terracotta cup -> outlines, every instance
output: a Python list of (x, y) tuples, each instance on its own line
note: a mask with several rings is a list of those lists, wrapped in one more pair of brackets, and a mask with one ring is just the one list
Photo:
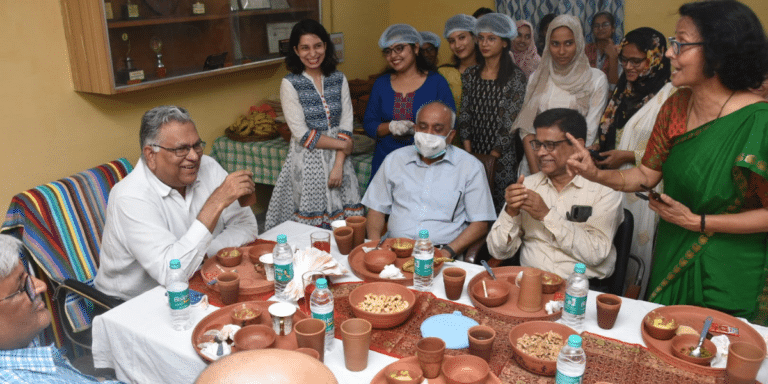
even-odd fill
[(357, 318), (353, 318), (347, 320), (342, 323), (340, 328), (342, 336), (345, 365), (348, 370), (356, 372), (364, 370), (367, 366), (368, 360), (368, 353), (370, 345), (372, 325), (369, 321)]
[(603, 329), (611, 329), (614, 325), (621, 307), (622, 301), (620, 297), (612, 294), (601, 294), (596, 297), (597, 317), (598, 326)]
[(366, 233), (366, 218), (362, 216), (354, 216), (348, 217), (346, 219), (347, 226), (352, 227), (353, 229), (353, 248), (361, 244), (365, 241)]
[(322, 361), (319, 354), (315, 349), (302, 347), (297, 349), (296, 350), (296, 351), (313, 357), (314, 358)]
[(731, 384), (750, 384), (755, 383), (757, 374), (766, 355), (761, 349), (756, 346), (746, 342), (731, 342), (728, 349), (728, 355), (726, 369), (726, 383)]
[(443, 269), (443, 275), (446, 297), (450, 300), (458, 300), (462, 293), (466, 275), (466, 271), (461, 268), (455, 267)]
[(299, 347), (304, 347), (313, 349), (318, 353), (320, 362), (324, 362), (325, 338), (325, 332), (326, 326), (325, 322), (319, 319), (311, 318), (307, 318), (297, 322), (294, 326), (294, 330), (296, 335), (297, 343)]
[(469, 347), (469, 353), (482, 358), (487, 361), (490, 361), (493, 349), (493, 344), (495, 340), (496, 334), (495, 330), (489, 326), (479, 325), (470, 328), (468, 331)]
[(444, 355), (446, 343), (442, 339), (434, 337), (428, 337), (420, 340), (416, 345), (417, 357), (425, 378), (431, 379), (435, 378), (439, 375)]
[(240, 278), (238, 274), (234, 272), (223, 272), (217, 276), (217, 285), (219, 289), (221, 301), (224, 305), (228, 305), (236, 303), (239, 297), (239, 292)]
[(237, 199), (241, 207), (249, 207), (255, 204), (257, 200), (257, 197), (255, 191), (254, 192), (246, 195), (241, 196)]
[(534, 268), (528, 268), (524, 270), (520, 283), (520, 290), (517, 304), (518, 308), (526, 312), (536, 312), (542, 309), (542, 271)]
[(344, 226), (333, 230), (335, 240), (340, 253), (343, 255), (348, 255), (354, 247), (353, 246), (354, 241), (353, 236), (354, 229), (348, 226)]

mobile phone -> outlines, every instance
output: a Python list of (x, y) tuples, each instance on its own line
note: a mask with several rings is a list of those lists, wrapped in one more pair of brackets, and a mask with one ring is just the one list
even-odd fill
[(588, 149), (589, 152), (592, 158), (596, 160), (601, 161), (605, 160), (608, 157), (604, 156), (601, 156), (598, 151), (592, 149)]
[(661, 198), (660, 194), (659, 194), (655, 191), (649, 187), (642, 184), (640, 184), (640, 187), (647, 192), (650, 198), (654, 199), (654, 200), (663, 204), (667, 204)]
[(571, 211), (566, 213), (566, 217), (569, 221), (576, 222), (586, 222), (589, 217), (591, 216), (592, 212), (592, 207), (583, 205), (575, 205), (571, 207)]

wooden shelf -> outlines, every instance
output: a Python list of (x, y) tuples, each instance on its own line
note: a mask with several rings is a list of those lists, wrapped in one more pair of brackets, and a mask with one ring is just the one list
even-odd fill
[(316, 10), (309, 8), (289, 8), (287, 9), (281, 9), (273, 10), (269, 9), (263, 10), (259, 10), (239, 11), (228, 14), (210, 14), (202, 15), (180, 16), (162, 17), (142, 18), (130, 20), (111, 20), (106, 23), (109, 29), (117, 28), (121, 28), (138, 27), (154, 25), (163, 25), (177, 23), (185, 23), (201, 21), (220, 20), (227, 19), (234, 16), (239, 17), (261, 16), (285, 14), (304, 13), (308, 13)]

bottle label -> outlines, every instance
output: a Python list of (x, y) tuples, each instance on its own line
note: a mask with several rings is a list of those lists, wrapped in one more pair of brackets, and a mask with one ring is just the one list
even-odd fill
[(282, 265), (278, 264), (274, 264), (275, 270), (275, 280), (281, 282), (290, 282), (293, 277), (293, 270), (292, 263)]
[(325, 313), (319, 313), (312, 310), (312, 318), (319, 319), (325, 322), (326, 326), (326, 332), (332, 332), (334, 329), (334, 312), (332, 308), (329, 312)]
[(565, 297), (564, 308), (565, 311), (570, 314), (579, 316), (584, 314), (586, 308), (587, 296), (578, 297), (572, 296), (566, 293)]
[(558, 370), (556, 374), (555, 380), (556, 384), (581, 384), (582, 382), (582, 376), (576, 376), (574, 377), (566, 375), (562, 373)]
[(431, 276), (433, 273), (433, 258), (424, 259), (420, 259), (417, 257), (414, 259), (415, 267), (414, 273), (422, 277), (427, 276)]
[(190, 305), (189, 290), (185, 288), (185, 290), (178, 292), (168, 291), (169, 300), (169, 304), (171, 309), (176, 310), (180, 310), (186, 308)]

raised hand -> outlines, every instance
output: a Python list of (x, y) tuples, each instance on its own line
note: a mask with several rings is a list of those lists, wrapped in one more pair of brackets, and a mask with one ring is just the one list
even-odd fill
[(575, 153), (569, 157), (566, 163), (566, 167), (567, 171), (570, 176), (579, 175), (594, 182), (597, 176), (598, 169), (593, 161), (591, 156), (588, 151), (580, 141), (579, 141), (569, 133), (566, 133), (566, 137), (576, 149)]
[(516, 183), (509, 185), (505, 190), (505, 196), (506, 205), (505, 210), (510, 216), (514, 217), (518, 215), (519, 211), (527, 197), (528, 189), (523, 185), (524, 177), (521, 174)]

